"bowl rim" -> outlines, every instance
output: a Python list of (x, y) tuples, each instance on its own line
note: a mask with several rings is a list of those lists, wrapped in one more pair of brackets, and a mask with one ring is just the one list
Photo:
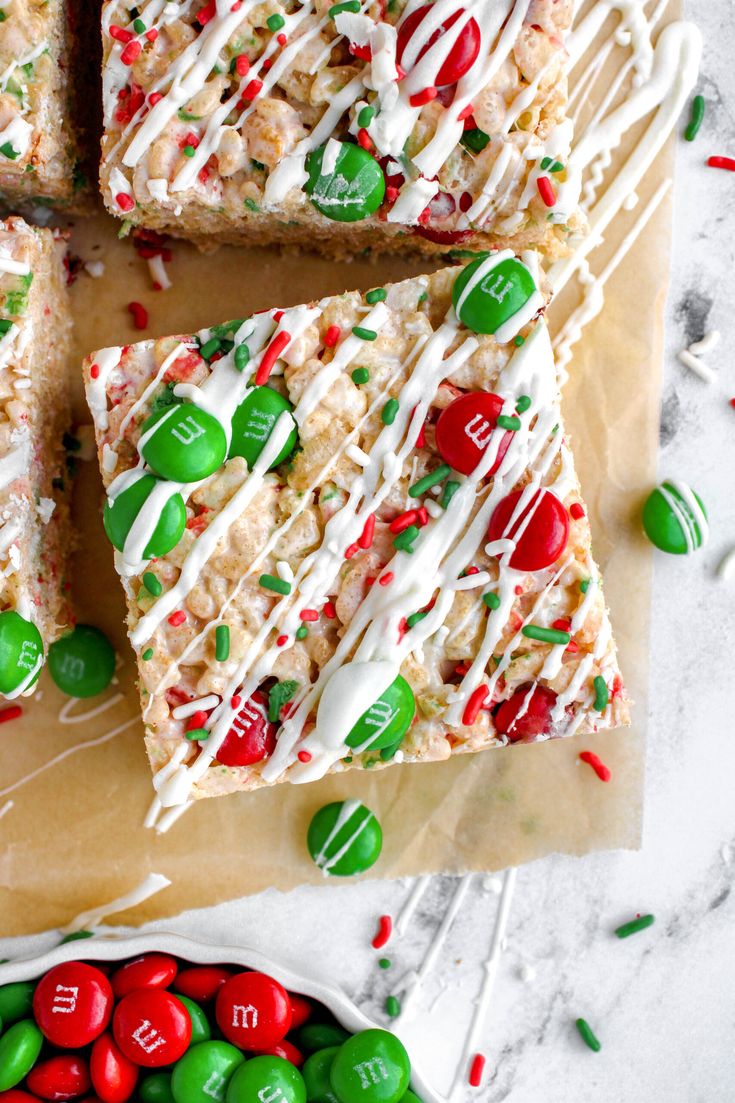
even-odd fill
[[(208, 941), (168, 932), (156, 932), (148, 934), (123, 935), (105, 934), (59, 944), (44, 953), (24, 956), (0, 964), (0, 985), (35, 979), (55, 966), (73, 960), (111, 962), (152, 952), (168, 953), (189, 961), (194, 965), (231, 964), (253, 969), (270, 975), (290, 991), (312, 998), (324, 1004), (344, 1028), (353, 1033), (371, 1028), (388, 1029), (369, 1017), (338, 987), (281, 962), (275, 961), (254, 948)], [(445, 1103), (445, 1099), (431, 1088), (415, 1063), (411, 1059), (411, 1087), (425, 1103)], [(399, 1023), (390, 1030), (403, 1040)]]

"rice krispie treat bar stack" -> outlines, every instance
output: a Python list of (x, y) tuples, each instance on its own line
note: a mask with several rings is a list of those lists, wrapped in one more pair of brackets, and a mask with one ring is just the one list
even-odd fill
[(210, 0), (206, 3), (110, 0), (103, 6), (104, 80), (103, 196), (110, 211), (122, 219), (199, 242), (293, 243), (346, 255), (367, 247), (441, 252), (451, 245), (541, 247), (553, 254), (563, 250), (570, 230), (567, 203), (557, 203), (570, 145), (571, 123), (566, 119), (565, 34), (573, 17), (573, 0), (438, 0), (422, 4), (400, 0)]
[(71, 30), (68, 24), (70, 6), (63, 0), (3, 0), (0, 10), (0, 197), (11, 204), (26, 200), (69, 206), (83, 183), (77, 165), (78, 156), (77, 139), (73, 125), (72, 96), (69, 73)]
[(349, 768), (442, 760), (453, 754), (624, 725), (628, 714), (598, 570), (591, 556), (589, 527), (561, 418), (557, 382), (534, 255), (500, 251), (434, 275), (285, 310), (270, 311), (200, 332), (104, 350), (88, 358), (84, 369), (107, 495), (105, 522), (128, 597), (130, 638), (137, 654), (148, 751), (164, 805), (283, 781), (306, 781)]
[(34, 228), (15, 216), (0, 224), (0, 695), (11, 699), (32, 690), (44, 660), (44, 651), (68, 621), (64, 590), (65, 559), (69, 549), (68, 508), (63, 491), (66, 477), (62, 439), (69, 423), (65, 362), (69, 354), (70, 322), (63, 262), (64, 243), (50, 231)]

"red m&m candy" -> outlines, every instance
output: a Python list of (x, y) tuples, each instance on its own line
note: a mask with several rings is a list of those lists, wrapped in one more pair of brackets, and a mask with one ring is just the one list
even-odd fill
[(266, 695), (258, 690), (243, 704), (216, 755), (217, 761), (227, 766), (246, 766), (262, 760), (270, 755), (275, 747), (275, 725), (268, 720)]
[[(480, 52), (481, 38), (480, 28), (474, 18), (470, 18), (465, 24), (441, 65), (433, 82), (437, 88), (455, 83), (470, 70)], [(464, 15), (464, 9), (460, 9), (452, 14), (440, 24), (421, 46), (417, 53), (413, 56), (413, 51), (409, 52), (410, 64), (408, 58), (404, 64), (404, 55), (411, 40), (416, 35), (421, 35), (421, 25), (434, 6), (428, 3), (411, 12), (398, 28), (397, 43), (397, 62), (405, 69), (416, 64), (437, 41), (451, 30), (452, 26)]]
[(173, 982), (178, 970), (177, 962), (172, 956), (160, 953), (149, 953), (129, 961), (113, 973), (111, 979), (114, 994), (119, 999), (133, 990), (141, 988), (166, 988)]
[(246, 1050), (265, 1051), (280, 1043), (290, 1029), (292, 1018), (291, 1003), (287, 992), (280, 983), (264, 974), (255, 972), (244, 972), (231, 977), (219, 991), (216, 1004), (217, 1023), (229, 1042)]
[(13, 1088), (0, 1093), (0, 1103), (36, 1103), (35, 1097), (20, 1089)]
[(512, 432), (505, 431), (496, 445), (497, 437), (493, 438), (498, 416), (502, 413), (503, 400), (496, 395), (485, 392), (476, 392), (463, 395), (455, 400), (443, 410), (436, 424), (436, 443), (443, 460), (458, 471), (468, 476), (476, 467), (488, 447), (497, 447), (496, 458), (487, 474), (495, 474), (512, 440)]
[(522, 530), (509, 561), (510, 567), (523, 571), (534, 571), (543, 569), (554, 563), (563, 552), (568, 540), (569, 524), (567, 511), (563, 504), (551, 491), (541, 488), (533, 496), (511, 526), (510, 522), (523, 492), (515, 491), (501, 500), (492, 515), (488, 530), (489, 541), (505, 538), (515, 539), (518, 532)]
[(217, 966), (197, 966), (179, 971), (173, 985), (175, 990), (185, 996), (198, 1002), (207, 1002), (215, 998), (220, 988), (229, 978), (232, 974), (227, 970)]
[(63, 1101), (78, 1098), (90, 1089), (90, 1077), (86, 1061), (75, 1055), (57, 1055), (39, 1063), (29, 1072), (26, 1082), (28, 1089), (36, 1096), (42, 1099), (52, 1101)]
[(113, 1003), (113, 992), (107, 977), (97, 968), (82, 962), (67, 962), (51, 969), (38, 983), (33, 998), (33, 1010), (36, 1021), (45, 1037), (54, 1044), (63, 1048), (79, 1047), (89, 1044), (103, 1032), (110, 1019)]
[(125, 1057), (136, 1064), (146, 1067), (160, 1067), (173, 1063), (185, 1053), (191, 1039), (191, 1019), (184, 1005), (173, 995), (162, 989), (141, 989), (130, 993), (122, 999), (115, 1010), (113, 1018), (113, 1031), (115, 1039)]
[(272, 1056), (276, 1056), (286, 1060), (299, 1069), (304, 1064), (304, 1056), (292, 1043), (284, 1039), (279, 1043), (265, 1051), (259, 1055)]
[(311, 1002), (301, 995), (293, 993), (289, 993), (289, 997), (292, 1011), (291, 1030), (295, 1030), (304, 1024), (311, 1016), (313, 1012), (313, 1008)]
[(532, 691), (524, 712), (519, 716), (519, 712), (524, 705), (531, 689), (531, 685), (527, 684), (518, 688), (509, 699), (501, 703), (493, 717), (497, 733), (507, 735), (509, 742), (530, 742), (539, 737), (549, 733), (551, 725), (551, 713), (557, 698), (557, 693), (539, 684)]
[(102, 1103), (125, 1103), (132, 1095), (138, 1079), (138, 1067), (125, 1057), (109, 1033), (105, 1033), (96, 1040), (92, 1048), (90, 1058), (90, 1074), (93, 1087)]

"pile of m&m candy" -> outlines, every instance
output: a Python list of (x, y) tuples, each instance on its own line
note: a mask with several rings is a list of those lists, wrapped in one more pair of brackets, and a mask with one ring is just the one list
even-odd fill
[(369, 1029), (351, 1036), (322, 1005), (286, 990), (276, 979), (256, 971), (245, 971), (225, 966), (193, 965), (163, 953), (152, 952), (118, 964), (74, 960), (54, 966), (36, 982), (15, 982), (0, 987), (0, 1103), (77, 1100), (86, 1103), (281, 1103), (419, 1103), (409, 1088), (410, 1064), (405, 1048), (396, 1036), (382, 1029)]

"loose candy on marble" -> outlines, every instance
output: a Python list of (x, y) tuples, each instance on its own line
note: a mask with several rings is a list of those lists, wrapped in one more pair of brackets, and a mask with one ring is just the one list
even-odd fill
[(139, 1073), (138, 1066), (125, 1057), (109, 1033), (105, 1033), (95, 1040), (92, 1046), (89, 1061), (89, 1069), (92, 1086), (102, 1103), (123, 1103), (131, 1097), (135, 1089)]
[(495, 435), (497, 419), (502, 413), (504, 402), (499, 396), (486, 392), (474, 392), (460, 396), (441, 412), (436, 424), (436, 446), (443, 460), (455, 470), (468, 476), (475, 469), (489, 447), (495, 449), (495, 458), (486, 474), (491, 475), (497, 471), (512, 440), (512, 432), (499, 432)]
[(87, 1092), (91, 1085), (88, 1062), (75, 1054), (63, 1054), (51, 1057), (34, 1065), (28, 1074), (26, 1084), (32, 1094), (42, 1099), (52, 1101), (64, 1101), (77, 1098)]
[(168, 988), (176, 978), (179, 965), (174, 957), (165, 953), (152, 952), (130, 960), (112, 973), (110, 979), (115, 996), (119, 999), (136, 989), (147, 988)]
[(348, 876), (366, 871), (377, 861), (382, 849), (382, 831), (376, 816), (358, 800), (328, 803), (314, 815), (308, 829), (307, 845), (313, 861), (327, 874), (338, 876)]
[(345, 742), (349, 747), (363, 751), (380, 749), (393, 746), (400, 742), (408, 730), (414, 718), (416, 705), (413, 692), (408, 682), (399, 674), (392, 683), (370, 707), (365, 711), (346, 737)]
[(38, 629), (34, 624), (13, 610), (7, 610), (0, 613), (0, 694), (10, 694), (30, 688), (38, 678), (44, 657), (42, 638)]
[(9, 1027), (0, 1037), (0, 1092), (13, 1088), (25, 1078), (34, 1066), (40, 1054), (43, 1043), (43, 1036), (36, 1023), (29, 1019), (22, 1019)]
[(306, 167), (309, 177), (304, 187), (314, 206), (329, 219), (342, 222), (354, 222), (367, 218), (379, 209), (385, 194), (385, 177), (380, 166), (370, 153), (357, 144), (331, 139), (327, 144), (312, 152), (307, 159)]
[(643, 527), (650, 541), (659, 549), (670, 554), (690, 554), (707, 542), (709, 532), (706, 510), (699, 496), (687, 485), (679, 481), (667, 480), (651, 492), (643, 507)]
[(495, 729), (499, 734), (507, 736), (509, 742), (530, 742), (541, 736), (549, 734), (551, 726), (551, 713), (557, 699), (557, 694), (547, 687), (528, 683), (520, 687), (505, 701), (500, 704), (494, 716)]
[(192, 966), (192, 967), (180, 970), (173, 983), (173, 987), (175, 991), (195, 1001), (206, 1003), (214, 999), (222, 985), (227, 981), (232, 974), (229, 970), (216, 966)]
[(331, 1085), (330, 1074), (334, 1058), (339, 1051), (339, 1044), (319, 1050), (311, 1055), (304, 1064), (302, 1073), (306, 1089), (308, 1103), (340, 1103)]
[(179, 993), (177, 997), (187, 1010), (191, 1021), (192, 1028), (191, 1041), (190, 1045), (193, 1046), (197, 1044), (211, 1039), (211, 1028), (206, 1015), (203, 1010), (196, 1002)]
[(78, 623), (73, 629), (50, 646), (48, 654), (48, 669), (55, 683), (60, 690), (72, 697), (87, 698), (100, 694), (108, 687), (115, 673), (116, 660), (114, 649), (104, 633), (95, 627)]
[(62, 1048), (84, 1047), (101, 1035), (109, 1023), (113, 1006), (113, 991), (108, 979), (101, 970), (84, 962), (72, 961), (55, 966), (41, 978), (34, 992), (33, 1009), (36, 1021), (47, 1040)]
[(388, 1031), (377, 1029), (368, 1029), (348, 1039), (340, 1048), (333, 1060), (330, 1075), (331, 1086), (341, 1103), (400, 1103), (410, 1084), (410, 1062), (405, 1048), (397, 1037)]
[(522, 310), (537, 293), (537, 287), (533, 276), (525, 264), (513, 257), (509, 257), (491, 266), (492, 254), (477, 258), (461, 270), (454, 283), (452, 293), (453, 306), (459, 319), (467, 328), (476, 333), (493, 335)]
[(227, 1040), (248, 1051), (261, 1051), (273, 1047), (285, 1037), (291, 1026), (292, 1012), (288, 993), (278, 981), (259, 972), (243, 972), (232, 976), (219, 990), (216, 1002), (216, 1017), (219, 1027)]
[(266, 1056), (256, 1056), (242, 1064), (234, 1073), (227, 1089), (226, 1103), (296, 1103), (306, 1103), (306, 1091), (302, 1074), (288, 1062), (280, 1057)]
[(142, 425), (139, 446), (140, 454), (154, 473), (167, 480), (184, 483), (195, 482), (212, 474), (223, 464), (227, 454), (227, 440), (224, 429), (216, 417), (191, 402), (185, 402), (159, 410), (150, 416)]
[(245, 1060), (244, 1054), (232, 1044), (224, 1041), (204, 1041), (192, 1046), (180, 1060), (175, 1064), (171, 1079), (171, 1090), (176, 1103), (207, 1103), (223, 1101), (231, 1078), (236, 1070)]
[(158, 1072), (147, 1075), (141, 1080), (138, 1087), (138, 1094), (142, 1103), (175, 1103), (171, 1087), (172, 1074), (168, 1072)]
[[(495, 508), (488, 527), (488, 540), (516, 539), (516, 546), (508, 561), (511, 568), (521, 571), (538, 571), (550, 566), (558, 560), (567, 545), (569, 530), (569, 520), (567, 511), (562, 502), (549, 490), (541, 487), (531, 498), (511, 523), (524, 490), (518, 490), (504, 497)], [(514, 536), (522, 528), (520, 536)]]
[(308, 1023), (299, 1029), (295, 1036), (295, 1040), (300, 1049), (310, 1053), (327, 1048), (341, 1045), (350, 1035), (345, 1029), (335, 1023)]
[(234, 767), (250, 765), (267, 757), (273, 752), (276, 742), (276, 726), (269, 721), (267, 711), (267, 698), (262, 691), (256, 690), (249, 699), (241, 707), (216, 755), (217, 761), (224, 765)]
[[(418, 50), (413, 49), (413, 38), (421, 38), (420, 28), (425, 18), (430, 17), (433, 5), (427, 4), (413, 10), (400, 24), (397, 37), (396, 52), (396, 62), (409, 72), (443, 36), (449, 33), (454, 25), (466, 12), (461, 8), (451, 13), (421, 44)], [(436, 88), (446, 87), (459, 81), (471, 68), (478, 56), (481, 45), (481, 30), (475, 19), (471, 16), (465, 23), (437, 72), (433, 82)], [(411, 63), (407, 60), (411, 49)]]
[(35, 985), (30, 982), (13, 982), (0, 987), (0, 1021), (5, 1027), (23, 1018), (29, 1017), (32, 1011), (33, 997)]
[[(269, 386), (255, 386), (236, 410), (232, 420), (232, 435), (228, 456), (242, 456), (251, 470), (264, 448), (281, 414), (291, 412), (293, 408), (288, 399)], [(274, 461), (269, 465), (269, 470), (275, 468), (289, 456), (298, 443), (298, 432), (293, 421), (293, 429)]]
[(191, 1020), (186, 1009), (179, 999), (164, 989), (142, 989), (128, 993), (118, 1004), (113, 1015), (113, 1032), (116, 1041), (125, 1056), (138, 1065), (154, 1068), (172, 1064), (182, 1056), (190, 1043), (192, 1028)]
[[(130, 532), (141, 511), (155, 488), (162, 485), (162, 480), (151, 474), (144, 474), (111, 501), (107, 499), (103, 514), (103, 524), (109, 540), (118, 551), (123, 552)], [(182, 495), (175, 490), (166, 497), (143, 553), (144, 560), (166, 555), (177, 545), (186, 527), (186, 508)]]

